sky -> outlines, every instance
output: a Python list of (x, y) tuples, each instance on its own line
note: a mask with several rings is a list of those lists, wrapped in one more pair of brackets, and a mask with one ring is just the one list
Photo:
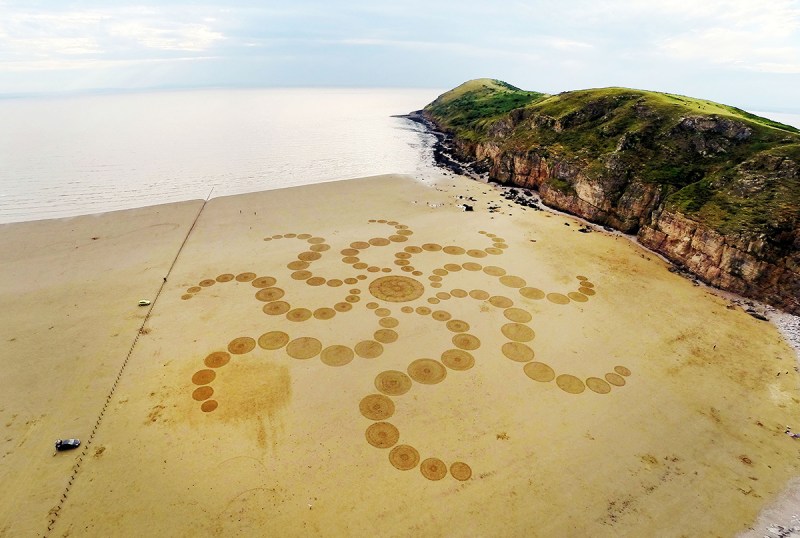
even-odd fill
[(532, 0), (528, 1), (420, 0), (293, 0), (231, 1), (224, 5), (180, 0), (125, 2), (0, 1), (0, 95), (91, 90), (226, 86), (239, 87), (407, 87), (448, 89), (472, 78), (498, 78), (524, 89), (555, 93), (574, 89), (615, 86), (657, 90), (705, 98), (754, 110), (800, 112), (800, 0)]

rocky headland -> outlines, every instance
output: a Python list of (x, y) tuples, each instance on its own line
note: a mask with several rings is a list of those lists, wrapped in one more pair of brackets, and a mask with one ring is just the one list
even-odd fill
[(461, 173), (471, 171), (497, 183), (536, 190), (545, 205), (636, 236), (642, 245), (658, 253), (707, 284), (767, 303), (792, 314), (800, 314), (800, 131), (791, 127), (718, 103), (676, 95), (620, 88), (582, 90), (553, 95), (524, 91), (497, 80), (481, 79), (466, 83), (446, 93), (410, 117), (428, 124), (440, 140), (433, 155), (438, 162)]

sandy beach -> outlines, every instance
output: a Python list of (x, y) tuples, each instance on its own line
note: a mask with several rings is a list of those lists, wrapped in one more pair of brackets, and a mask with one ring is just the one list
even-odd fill
[[(751, 528), (761, 535), (759, 513), (800, 475), (800, 442), (784, 434), (786, 424), (800, 424), (800, 380), (795, 353), (773, 324), (757, 320), (723, 298), (669, 271), (666, 263), (620, 236), (579, 232), (581, 224), (570, 217), (508, 205), (492, 187), (456, 176), (437, 189), (404, 176), (382, 176), (89, 216), (0, 226), (0, 286), (3, 444), (0, 459), (0, 535), (312, 536), (734, 536)], [(54, 440), (78, 436), (84, 444), (75, 451), (54, 453)], [(474, 197), (475, 212), (461, 211), (458, 196)]]

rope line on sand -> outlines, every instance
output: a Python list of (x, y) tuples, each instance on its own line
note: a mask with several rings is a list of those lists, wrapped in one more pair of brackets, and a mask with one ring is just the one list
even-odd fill
[(196, 215), (175, 256), (164, 278), (151, 303), (122, 364), (106, 397), (105, 401), (88, 438), (83, 445), (83, 449), (73, 465), (69, 479), (56, 505), (49, 511), (47, 530), (42, 534), (45, 538), (49, 536), (53, 529), (63, 506), (67, 499), (71, 488), (81, 468), (84, 458), (88, 456), (89, 449), (116, 390), (118, 384), (132, 355), (139, 338), (144, 332), (145, 327), (157, 302), (178, 259), (197, 223), (213, 192), (212, 188)]

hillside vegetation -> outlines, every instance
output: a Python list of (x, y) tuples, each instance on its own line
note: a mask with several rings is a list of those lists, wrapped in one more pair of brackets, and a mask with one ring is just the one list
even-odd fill
[[(566, 162), (587, 178), (602, 183), (613, 197), (613, 186), (639, 181), (658, 185), (667, 205), (700, 219), (719, 232), (781, 232), (797, 227), (800, 196), (796, 167), (800, 160), (800, 130), (720, 103), (677, 95), (615, 87), (574, 91), (554, 95), (522, 90), (498, 80), (478, 79), (466, 83), (442, 95), (424, 109), (425, 114), (444, 130), (456, 136), (462, 145), (491, 143), (504, 152), (516, 155), (536, 154), (551, 161)], [(572, 179), (554, 174), (549, 184), (568, 193), (575, 188)]]

